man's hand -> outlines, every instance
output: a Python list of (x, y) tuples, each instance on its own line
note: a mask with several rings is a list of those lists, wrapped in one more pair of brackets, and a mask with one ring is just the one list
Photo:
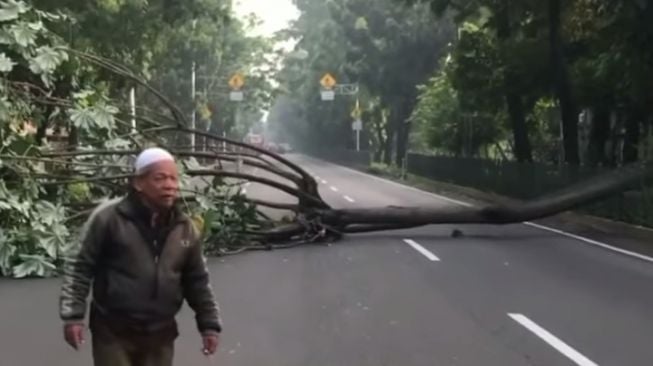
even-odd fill
[(214, 332), (207, 332), (202, 335), (203, 341), (203, 353), (208, 356), (215, 354), (217, 350), (219, 342), (219, 337), (218, 333)]
[(64, 338), (67, 343), (72, 347), (77, 350), (78, 350), (80, 346), (84, 343), (84, 325), (81, 323), (74, 323), (70, 324), (64, 324)]

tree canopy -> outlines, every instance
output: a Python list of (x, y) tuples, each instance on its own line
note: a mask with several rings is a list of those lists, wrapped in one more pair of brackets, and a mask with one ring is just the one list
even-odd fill
[(288, 137), (312, 146), (316, 138), (328, 146), (354, 147), (350, 113), (356, 97), (338, 95), (333, 103), (320, 101), (318, 81), (324, 73), (331, 72), (340, 83), (358, 83), (363, 111), (365, 147), (372, 147), (375, 160), (400, 163), (407, 149), (459, 155), (558, 163), (615, 166), (647, 158), (650, 154), (650, 142), (651, 28), (649, 20), (653, 7), (648, 1), (622, 0), (608, 3), (594, 0), (501, 1), (399, 0), (391, 1), (333, 0), (325, 2), (304, 0), (296, 2), (301, 14), (285, 34), (298, 40), (295, 52), (285, 59), (279, 78), (288, 97), (278, 108), (286, 109), (293, 104), (293, 112), (270, 121), (281, 131), (288, 125)]

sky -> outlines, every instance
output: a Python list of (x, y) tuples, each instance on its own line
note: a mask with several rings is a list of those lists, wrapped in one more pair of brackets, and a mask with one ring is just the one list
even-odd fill
[(263, 22), (257, 29), (253, 30), (252, 35), (257, 35), (270, 36), (277, 31), (286, 28), (289, 21), (296, 19), (299, 15), (299, 12), (291, 0), (234, 0), (234, 9), (237, 14), (243, 16), (254, 12)]
[[(274, 33), (287, 27), (289, 22), (299, 17), (299, 12), (291, 0), (234, 0), (234, 12), (238, 15), (244, 17), (252, 13), (254, 13), (263, 23), (248, 33), (253, 36), (272, 36)], [(291, 41), (279, 43), (276, 47), (289, 51), (294, 47), (295, 42)], [(267, 118), (269, 111), (263, 109), (263, 122), (267, 122)]]
[[(289, 22), (295, 19), (299, 16), (299, 12), (291, 0), (234, 0), (234, 10), (236, 14), (243, 17), (253, 13), (263, 21), (261, 25), (249, 32), (253, 36), (272, 36), (274, 33), (287, 27)], [(294, 47), (294, 41), (288, 41), (276, 46), (289, 51)], [(264, 116), (262, 121), (266, 121), (269, 111), (263, 110)]]

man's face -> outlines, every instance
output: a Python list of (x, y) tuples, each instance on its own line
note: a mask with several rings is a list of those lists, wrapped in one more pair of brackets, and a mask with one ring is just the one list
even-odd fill
[(178, 170), (175, 161), (163, 161), (151, 165), (144, 174), (136, 178), (134, 183), (136, 190), (140, 192), (149, 203), (159, 209), (168, 209), (173, 206), (178, 195), (179, 188), (178, 175)]

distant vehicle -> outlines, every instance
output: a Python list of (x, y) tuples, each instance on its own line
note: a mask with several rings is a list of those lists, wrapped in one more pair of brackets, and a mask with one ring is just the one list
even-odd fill
[(279, 147), (280, 146), (273, 142), (268, 142), (266, 145), (266, 149), (271, 152), (276, 153), (281, 153), (281, 152)]
[(265, 148), (265, 140), (262, 134), (249, 134), (245, 137), (244, 141), (245, 140), (244, 142), (257, 147), (261, 148)]
[(280, 143), (279, 145), (280, 153), (287, 153), (292, 152), (292, 147), (287, 143)]

